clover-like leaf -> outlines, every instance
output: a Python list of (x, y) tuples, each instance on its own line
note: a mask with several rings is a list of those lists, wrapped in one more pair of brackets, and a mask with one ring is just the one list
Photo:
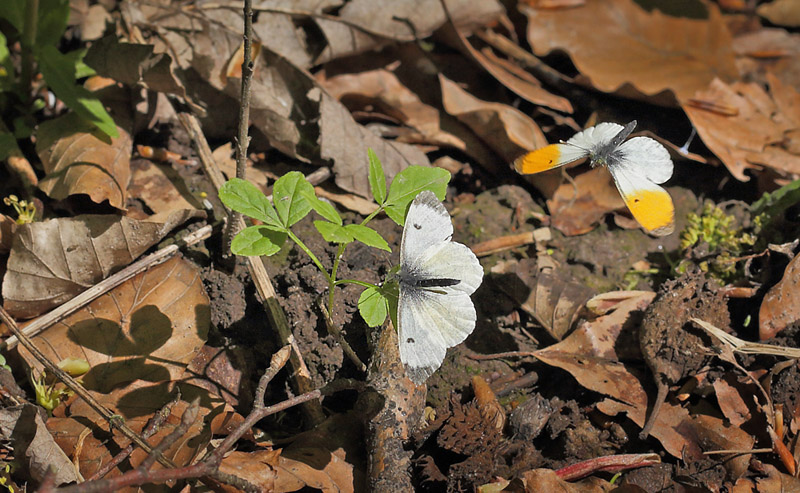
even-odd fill
[(312, 188), (310, 192), (306, 190), (302, 192), (312, 209), (330, 222), (340, 225), (343, 223), (342, 218), (336, 210), (334, 206), (327, 202), (318, 198)]
[(429, 190), (433, 192), (439, 200), (443, 200), (445, 196), (447, 185), (450, 179), (450, 174), (447, 170), (435, 167), (415, 166), (410, 166), (396, 175), (390, 186), (385, 205), (385, 211), (388, 216), (399, 225), (404, 226), (405, 215), (412, 200), (422, 191)]
[(361, 294), (358, 301), (358, 306), (359, 312), (369, 327), (375, 327), (381, 325), (386, 319), (388, 312), (388, 301), (384, 295), (378, 287), (367, 287)]
[(366, 226), (355, 224), (351, 224), (344, 227), (347, 232), (355, 239), (369, 246), (390, 252), (392, 251), (385, 239), (376, 231)]
[(382, 164), (372, 148), (368, 149), (369, 171), (369, 182), (372, 194), (375, 200), (379, 204), (383, 204), (386, 199), (386, 182)]
[(287, 232), (263, 225), (259, 225), (246, 228), (237, 234), (234, 238), (231, 244), (231, 250), (235, 255), (250, 256), (259, 256), (263, 255), (270, 256), (278, 252), (284, 243), (287, 237)]
[(345, 226), (340, 225), (326, 221), (314, 221), (314, 225), (326, 241), (333, 243), (349, 243), (353, 241), (353, 237)]
[(300, 172), (293, 171), (287, 173), (276, 181), (273, 187), (273, 199), (274, 205), (282, 224), (287, 228), (298, 222), (310, 212), (312, 207), (307, 198), (309, 195), (314, 193), (313, 187)]
[(260, 221), (274, 229), (280, 230), (284, 229), (274, 207), (267, 197), (254, 185), (248, 181), (237, 178), (232, 178), (221, 187), (219, 191), (219, 198), (226, 206), (233, 210)]

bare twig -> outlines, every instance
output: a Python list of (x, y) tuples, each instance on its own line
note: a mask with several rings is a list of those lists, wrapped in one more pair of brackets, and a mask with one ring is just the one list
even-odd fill
[[(244, 33), (243, 38), (244, 48), (243, 52), (241, 90), (239, 113), (238, 134), (236, 141), (236, 177), (245, 180), (246, 176), (247, 152), (250, 140), (248, 133), (251, 93), (251, 83), (253, 71), (252, 48), (252, 19), (253, 15), (252, 0), (244, 0), (243, 10), (244, 20)], [(240, 212), (230, 210), (228, 214), (228, 220), (225, 229), (223, 248), (223, 255), (227, 257), (230, 253), (230, 246), (234, 237), (241, 228), (243, 216)]]
[(332, 320), (325, 306), (324, 300), (321, 297), (318, 301), (319, 307), (325, 321), (328, 332), (336, 338), (346, 357), (362, 372), (366, 372), (367, 368), (365, 364), (360, 359), (344, 337), (341, 330)]
[[(72, 299), (49, 312), (39, 317), (22, 329), (22, 333), (29, 337), (37, 335), (58, 321), (82, 308), (91, 301), (95, 299), (131, 278), (153, 266), (164, 262), (177, 253), (181, 246), (189, 246), (197, 243), (209, 237), (213, 228), (212, 225), (207, 225), (191, 233), (175, 244), (170, 245), (142, 258), (124, 269), (107, 278), (76, 296)], [(0, 350), (14, 348), (20, 342), (16, 335), (12, 335), (0, 344)]]

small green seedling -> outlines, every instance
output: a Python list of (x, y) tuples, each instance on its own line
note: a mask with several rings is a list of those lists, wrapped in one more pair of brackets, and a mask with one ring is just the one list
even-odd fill
[[(288, 172), (274, 183), (272, 201), (248, 181), (234, 178), (220, 188), (219, 197), (226, 206), (263, 223), (245, 228), (234, 239), (231, 246), (233, 253), (246, 256), (275, 255), (289, 238), (306, 254), (325, 276), (329, 287), (328, 313), (333, 313), (335, 286), (347, 283), (360, 285), (366, 288), (359, 298), (359, 312), (370, 327), (382, 325), (389, 313), (396, 317), (397, 286), (394, 282), (378, 285), (354, 279), (337, 279), (337, 272), (346, 247), (355, 240), (369, 246), (390, 252), (389, 243), (376, 231), (366, 225), (382, 211), (401, 227), (411, 202), (421, 191), (430, 190), (442, 201), (451, 175), (447, 170), (433, 167), (410, 166), (397, 174), (387, 192), (384, 170), (376, 154), (370, 148), (368, 152), (369, 166), (369, 182), (372, 195), (379, 207), (358, 224), (344, 224), (342, 218), (333, 206), (317, 197), (313, 187), (300, 172)], [(292, 230), (293, 226), (313, 210), (324, 219), (314, 221), (314, 226), (325, 240), (339, 245), (331, 271), (327, 271), (319, 259)]]

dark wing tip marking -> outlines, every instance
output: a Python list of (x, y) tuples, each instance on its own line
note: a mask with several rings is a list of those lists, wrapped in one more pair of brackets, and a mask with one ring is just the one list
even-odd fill
[(417, 205), (425, 205), (433, 209), (438, 213), (449, 218), (449, 214), (443, 204), (439, 200), (434, 193), (428, 190), (426, 190), (419, 193), (414, 200), (413, 203)]

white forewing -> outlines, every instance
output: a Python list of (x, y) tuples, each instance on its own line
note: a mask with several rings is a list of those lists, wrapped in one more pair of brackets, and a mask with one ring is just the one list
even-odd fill
[(620, 145), (614, 153), (618, 159), (617, 164), (624, 169), (625, 175), (639, 175), (656, 184), (665, 183), (673, 175), (673, 164), (666, 148), (656, 140), (648, 137), (635, 137)]
[[(476, 321), (476, 312), (470, 296), (481, 285), (483, 270), (477, 258), (469, 248), (462, 244), (450, 241), (453, 229), (449, 214), (432, 192), (422, 192), (413, 200), (406, 219), (401, 247), (401, 272), (406, 274), (413, 273), (416, 284), (409, 280), (406, 285), (401, 280), (398, 304), (398, 320), (400, 356), (409, 377), (417, 384), (424, 382), (441, 364), (448, 348), (463, 342), (474, 329)], [(431, 286), (420, 285), (419, 281), (435, 281)], [(443, 280), (442, 285), (436, 285), (435, 280)]]
[(572, 145), (565, 147), (570, 147), (589, 150), (607, 143), (613, 139), (624, 127), (616, 123), (602, 122), (595, 126), (585, 129), (575, 135), (565, 142)]
[(465, 293), (470, 296), (480, 285), (483, 277), (483, 270), (475, 254), (465, 245), (455, 242), (448, 241), (433, 245), (419, 255), (414, 263), (415, 268), (419, 271), (425, 273), (426, 277), (432, 279), (455, 279), (460, 282), (455, 285), (437, 289), (448, 293), (452, 291)]
[(401, 244), (400, 259), (401, 265), (413, 263), (419, 255), (429, 247), (442, 242), (449, 241), (453, 233), (453, 227), (449, 214), (441, 202), (436, 198), (435, 194), (429, 191), (422, 191), (412, 202), (406, 217)]

